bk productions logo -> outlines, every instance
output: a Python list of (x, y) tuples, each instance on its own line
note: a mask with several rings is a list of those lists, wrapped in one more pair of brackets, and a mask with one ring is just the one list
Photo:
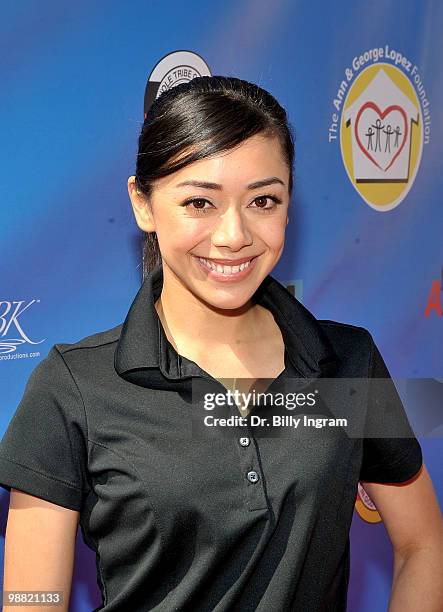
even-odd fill
[(25, 329), (25, 312), (35, 304), (40, 302), (40, 300), (33, 299), (27, 302), (23, 300), (19, 301), (0, 300), (0, 361), (18, 358), (31, 357), (39, 356), (41, 352), (18, 352), (17, 349), (23, 349), (26, 344), (33, 345), (42, 344), (46, 339), (38, 341), (33, 341), (29, 336)]
[(408, 193), (414, 181), (421, 161), (423, 147), (430, 139), (430, 121), (429, 104), (417, 66), (401, 54), (387, 46), (373, 49), (352, 60), (352, 67), (345, 70), (345, 78), (341, 83), (333, 103), (335, 108), (329, 130), (329, 141), (333, 142), (339, 136), (342, 159), (349, 179), (363, 200), (375, 210), (385, 212), (397, 207)]
[(160, 59), (153, 69), (148, 79), (145, 90), (144, 103), (144, 118), (146, 119), (147, 113), (151, 105), (156, 98), (160, 96), (162, 92), (182, 83), (200, 76), (211, 76), (210, 69), (202, 57), (191, 51), (182, 50), (170, 53)]

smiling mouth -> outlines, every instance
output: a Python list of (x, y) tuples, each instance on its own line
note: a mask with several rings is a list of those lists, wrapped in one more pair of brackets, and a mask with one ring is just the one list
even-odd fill
[(202, 264), (210, 270), (218, 272), (224, 274), (230, 275), (238, 273), (249, 267), (251, 263), (258, 256), (254, 256), (248, 260), (236, 265), (229, 265), (217, 263), (211, 260), (201, 257), (197, 257)]

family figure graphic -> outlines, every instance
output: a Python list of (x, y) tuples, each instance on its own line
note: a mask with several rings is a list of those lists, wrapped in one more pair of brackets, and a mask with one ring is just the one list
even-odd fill
[[(385, 133), (385, 145), (384, 152), (391, 153), (391, 136), (395, 136), (394, 144), (393, 145), (394, 149), (399, 147), (399, 137), (402, 133), (398, 124), (393, 130), (391, 124), (384, 125), (379, 117), (375, 122), (376, 123), (370, 125), (365, 135), (368, 138), (367, 151), (382, 151), (381, 142), (381, 134)], [(373, 141), (375, 135), (375, 148)]]

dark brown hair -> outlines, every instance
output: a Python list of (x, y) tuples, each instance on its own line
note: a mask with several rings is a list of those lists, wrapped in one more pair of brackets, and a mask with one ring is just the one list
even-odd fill
[[(280, 141), (282, 152), (290, 172), (288, 190), (291, 197), (293, 186), (293, 167), (295, 154), (294, 135), (285, 110), (270, 93), (253, 83), (233, 77), (217, 76), (202, 76), (178, 85), (162, 93), (153, 103), (149, 109), (138, 140), (138, 150), (135, 175), (137, 188), (149, 200), (153, 191), (156, 179), (167, 176), (196, 161), (231, 149), (252, 136), (260, 133), (267, 136), (276, 136)], [(143, 249), (143, 279), (162, 260), (155, 231), (146, 234)]]

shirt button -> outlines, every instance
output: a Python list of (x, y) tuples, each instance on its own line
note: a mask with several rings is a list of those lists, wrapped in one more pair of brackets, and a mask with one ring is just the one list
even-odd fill
[(253, 483), (257, 482), (259, 480), (259, 476), (257, 472), (255, 471), (250, 471), (247, 473), (247, 477), (250, 482)]
[(239, 439), (240, 444), (243, 446), (248, 446), (250, 442), (250, 439), (247, 437), (243, 437)]

